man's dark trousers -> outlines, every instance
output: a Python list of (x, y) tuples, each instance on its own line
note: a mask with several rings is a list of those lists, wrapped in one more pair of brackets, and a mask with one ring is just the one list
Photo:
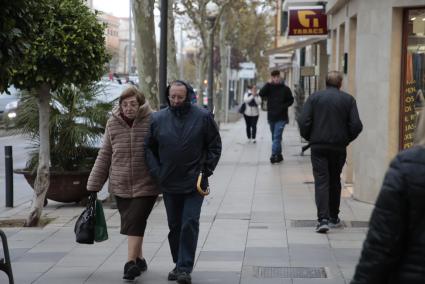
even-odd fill
[(169, 230), (168, 238), (173, 261), (176, 265), (178, 272), (184, 272), (191, 273), (193, 269), (196, 250), (199, 232), (199, 221), (203, 197), (198, 192), (194, 191), (192, 193), (182, 194), (176, 194), (164, 193), (163, 196), (167, 215)]
[(340, 177), (346, 158), (346, 148), (336, 149), (322, 148), (311, 146), (311, 160), (313, 168), (313, 173), (315, 181), (315, 198), (318, 214), (318, 220), (333, 218), (338, 218), (340, 204), (341, 190), (341, 181)]

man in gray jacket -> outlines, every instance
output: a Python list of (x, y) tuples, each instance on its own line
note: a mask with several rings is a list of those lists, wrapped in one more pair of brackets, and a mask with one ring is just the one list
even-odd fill
[(316, 228), (316, 232), (321, 233), (326, 233), (330, 227), (339, 227), (341, 224), (338, 216), (339, 212), (341, 191), (341, 184), (340, 177), (346, 158), (346, 147), (359, 135), (362, 130), (362, 124), (360, 120), (355, 99), (350, 95), (344, 92), (340, 91), (343, 79), (341, 73), (334, 71), (328, 73), (326, 80), (326, 89), (315, 93), (310, 96), (304, 106), (299, 122), (301, 136), (307, 140), (311, 146), (311, 159), (315, 184), (315, 198), (318, 214), (318, 224)]

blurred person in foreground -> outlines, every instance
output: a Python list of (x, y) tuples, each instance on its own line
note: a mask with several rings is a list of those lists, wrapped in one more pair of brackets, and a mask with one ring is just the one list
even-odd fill
[(343, 78), (341, 73), (336, 71), (330, 71), (326, 78), (326, 89), (314, 93), (309, 97), (304, 105), (299, 121), (300, 132), (302, 137), (306, 139), (311, 147), (311, 160), (315, 185), (315, 199), (317, 210), (318, 223), (316, 228), (316, 232), (321, 233), (325, 233), (331, 228), (341, 227), (341, 222), (339, 218), (341, 191), (341, 180), (340, 176), (346, 160), (346, 147), (361, 133), (363, 126), (359, 116), (356, 101), (353, 96), (340, 90), (342, 85)]
[(163, 194), (164, 203), (167, 215), (169, 230), (168, 238), (173, 261), (176, 265), (168, 275), (168, 281), (176, 281), (180, 284), (191, 284), (191, 273), (193, 269), (199, 232), (199, 220), (204, 196), (197, 191), (197, 182), (201, 172), (204, 185), (208, 186), (208, 178), (212, 175), (221, 155), (222, 146), (219, 131), (211, 113), (207, 110), (191, 103), (193, 91), (192, 87), (183, 81), (177, 80), (170, 83), (167, 89), (167, 101), (169, 106), (157, 112), (152, 114), (150, 133), (146, 140), (146, 158), (151, 174), (157, 181)]
[(418, 284), (425, 284), (425, 110), (421, 114), (416, 133), (416, 145), (399, 153), (392, 161), (386, 174), (370, 220), (368, 233), (363, 245), (362, 253), (351, 284), (391, 284), (395, 283)]
[(143, 257), (142, 248), (143, 238), (148, 218), (151, 212), (160, 190), (149, 173), (146, 163), (143, 146), (145, 137), (149, 130), (151, 109), (143, 94), (134, 87), (129, 87), (119, 96), (119, 106), (112, 111), (112, 115), (107, 123), (102, 145), (88, 180), (87, 190), (96, 192), (100, 191), (109, 177), (108, 191), (115, 197), (119, 213), (121, 217), (121, 228), (120, 233), (128, 236), (128, 257), (124, 267), (123, 280), (133, 280), (147, 269), (147, 263)]

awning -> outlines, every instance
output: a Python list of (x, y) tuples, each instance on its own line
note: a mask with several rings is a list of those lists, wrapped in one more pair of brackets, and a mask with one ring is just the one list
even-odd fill
[(321, 41), (325, 41), (327, 39), (325, 38), (309, 38), (309, 39), (298, 41), (288, 44), (272, 49), (270, 49), (264, 52), (264, 55), (270, 55), (280, 53), (284, 53), (288, 52), (311, 45), (317, 43)]

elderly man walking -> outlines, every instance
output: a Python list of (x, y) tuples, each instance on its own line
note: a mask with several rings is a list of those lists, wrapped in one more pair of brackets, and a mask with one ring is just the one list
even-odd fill
[(147, 161), (151, 174), (157, 181), (162, 192), (166, 209), (169, 229), (168, 239), (175, 268), (168, 275), (168, 281), (176, 280), (180, 284), (190, 284), (199, 232), (199, 218), (204, 197), (196, 190), (198, 177), (202, 173), (203, 180), (202, 184), (208, 184), (207, 178), (212, 175), (220, 157), (222, 148), (221, 141), (217, 126), (211, 114), (206, 110), (191, 104), (191, 98), (193, 94), (193, 89), (183, 81), (174, 81), (168, 86), (167, 93), (168, 107), (152, 114), (150, 132), (145, 144)]
[(311, 146), (311, 159), (315, 184), (315, 198), (317, 209), (318, 223), (316, 228), (316, 232), (321, 233), (326, 233), (330, 227), (339, 227), (341, 224), (338, 216), (339, 212), (341, 191), (341, 182), (340, 177), (346, 158), (346, 148), (360, 133), (363, 127), (359, 116), (355, 99), (350, 95), (340, 90), (343, 78), (340, 72), (332, 71), (328, 73), (326, 80), (326, 89), (315, 93), (310, 96), (304, 106), (299, 122), (301, 136), (307, 140)]

